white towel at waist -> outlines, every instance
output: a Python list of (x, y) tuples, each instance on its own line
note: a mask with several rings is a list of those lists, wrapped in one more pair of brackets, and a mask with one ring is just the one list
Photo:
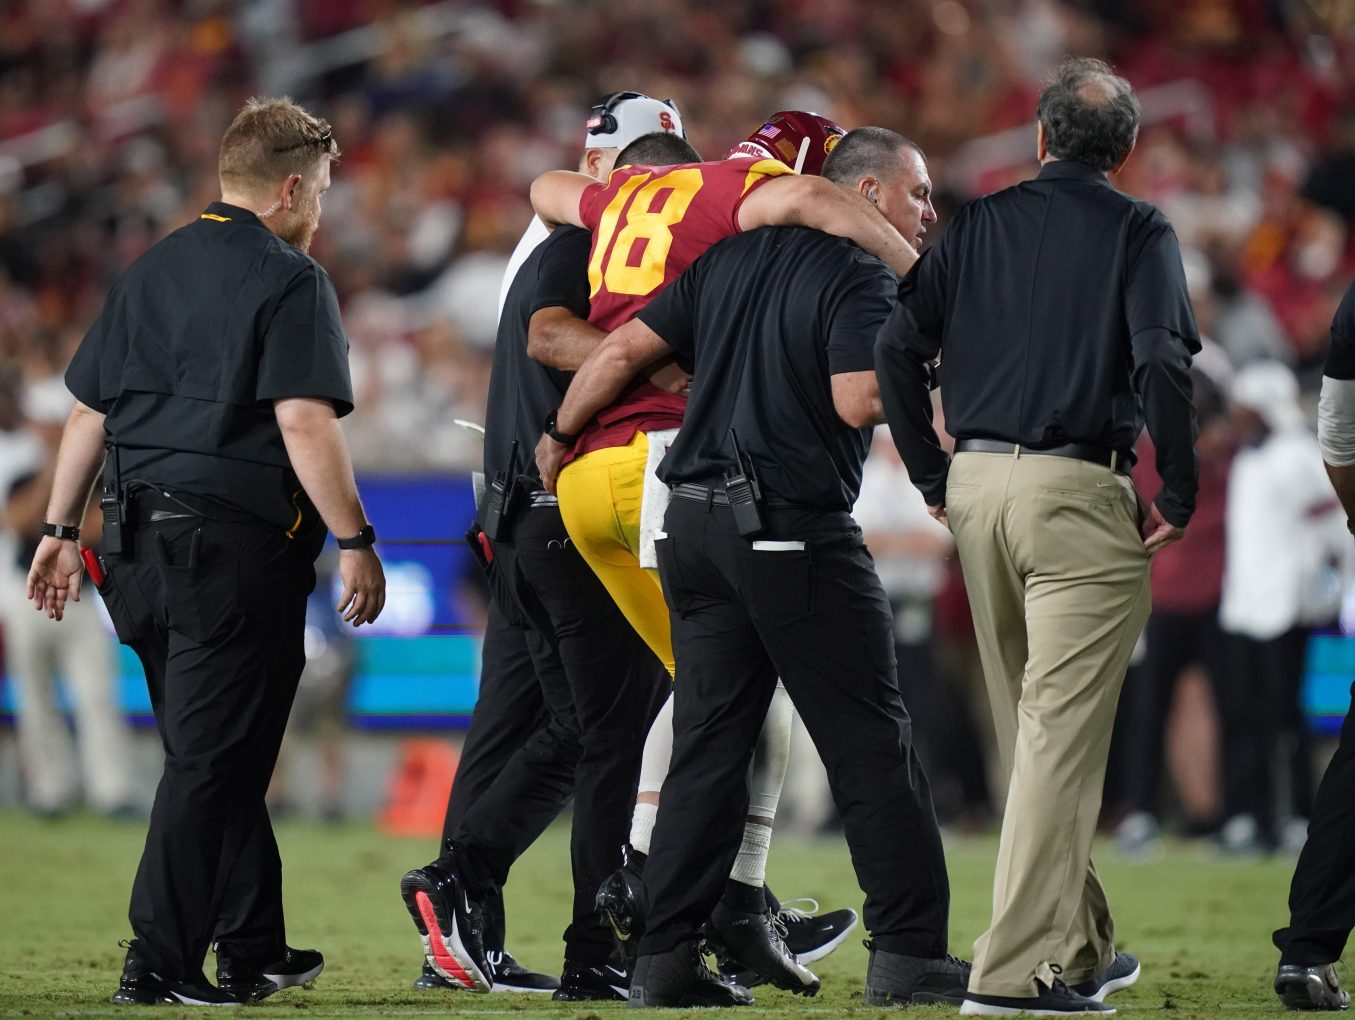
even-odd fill
[(645, 482), (641, 506), (639, 559), (642, 567), (657, 570), (657, 560), (655, 548), (655, 537), (662, 531), (664, 518), (671, 494), (667, 486), (659, 480), (656, 473), (658, 466), (680, 430), (672, 428), (648, 432), (648, 455), (645, 471)]

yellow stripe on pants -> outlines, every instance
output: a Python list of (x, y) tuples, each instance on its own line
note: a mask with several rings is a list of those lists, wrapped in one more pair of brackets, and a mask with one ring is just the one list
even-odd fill
[(675, 669), (669, 615), (657, 571), (642, 567), (639, 560), (641, 507), (648, 454), (648, 436), (639, 431), (628, 445), (589, 452), (566, 465), (558, 477), (557, 491), (563, 522), (575, 547), (604, 586), (628, 621), (673, 676)]

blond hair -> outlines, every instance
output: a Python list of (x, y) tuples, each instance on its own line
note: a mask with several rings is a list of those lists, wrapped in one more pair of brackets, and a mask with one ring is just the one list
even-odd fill
[(321, 157), (336, 161), (340, 154), (328, 122), (311, 114), (288, 98), (255, 97), (248, 100), (225, 133), (219, 153), (219, 172), (223, 190), (241, 190), (252, 192), (273, 186), (293, 174), (313, 173)]

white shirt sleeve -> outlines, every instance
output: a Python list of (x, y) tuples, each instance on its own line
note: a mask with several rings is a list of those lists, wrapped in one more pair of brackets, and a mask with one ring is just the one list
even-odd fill
[(1318, 438), (1324, 461), (1334, 467), (1343, 467), (1355, 465), (1355, 380), (1340, 380), (1324, 376), (1322, 383), (1318, 413)]
[(510, 257), (503, 276), (498, 303), (498, 314), (496, 321), (501, 318), (509, 289), (519, 270), (530, 254), (539, 244), (550, 236), (550, 231), (538, 216), (533, 217)]

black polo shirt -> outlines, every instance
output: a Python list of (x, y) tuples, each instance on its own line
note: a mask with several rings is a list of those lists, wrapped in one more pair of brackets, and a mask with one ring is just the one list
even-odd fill
[(846, 240), (805, 228), (763, 228), (720, 241), (638, 314), (640, 319), (692, 365), (693, 383), (682, 429), (658, 469), (661, 480), (718, 485), (735, 464), (732, 428), (745, 455), (751, 458), (766, 496), (824, 511), (850, 511), (858, 493), (871, 430), (851, 428), (837, 415), (831, 392), (831, 375), (872, 370), (874, 338), (891, 312), (897, 282), (885, 266)]
[(332, 282), (314, 259), (273, 235), (250, 211), (215, 202), (194, 222), (170, 234), (135, 261), (118, 279), (66, 372), (66, 385), (79, 401), (104, 414), (107, 439), (117, 446), (123, 482), (140, 481), (219, 502), (286, 529), (298, 523), (294, 497), (301, 490), (290, 464), (273, 408), (276, 398), (301, 397), (329, 400), (341, 417), (353, 410), (347, 343)]
[(1332, 322), (1329, 348), (1323, 375), (1334, 379), (1345, 380), (1355, 379), (1355, 281), (1353, 281), (1345, 293)]
[(537, 443), (551, 415), (559, 408), (571, 375), (542, 365), (527, 356), (529, 321), (538, 310), (562, 306), (585, 321), (590, 309), (588, 269), (592, 232), (571, 226), (561, 226), (539, 244), (522, 264), (510, 286), (498, 327), (487, 404), (484, 465), (487, 480), (507, 469), (513, 441), (517, 440), (516, 471), (540, 482), (534, 456)]
[(1077, 443), (1130, 452), (1146, 420), (1157, 451), (1157, 469), (1165, 485), (1156, 502), (1167, 521), (1184, 526), (1194, 509), (1197, 469), (1189, 365), (1200, 344), (1174, 231), (1156, 207), (1118, 192), (1102, 173), (1072, 160), (1047, 163), (1036, 179), (974, 201), (954, 217), (937, 244), (902, 281), (900, 308), (880, 336), (880, 385), (895, 442), (913, 480), (931, 505), (943, 504), (948, 460), (932, 431), (925, 364), (940, 354), (940, 380), (947, 430), (958, 439), (987, 438), (1022, 444), (1031, 449)]

